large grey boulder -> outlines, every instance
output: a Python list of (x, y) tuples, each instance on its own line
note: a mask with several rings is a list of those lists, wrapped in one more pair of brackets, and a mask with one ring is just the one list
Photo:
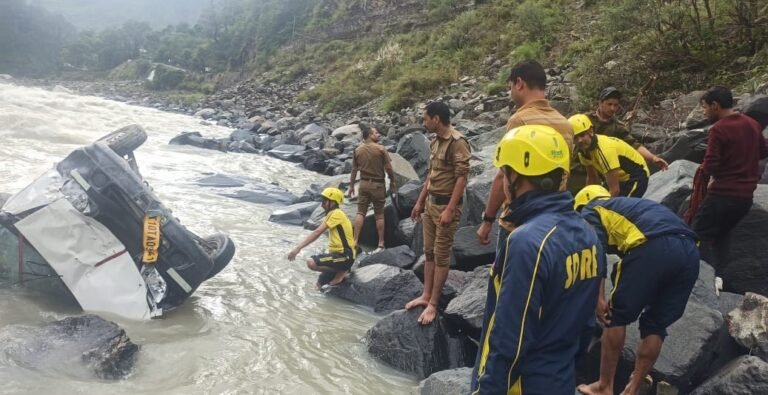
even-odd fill
[(643, 197), (661, 204), (667, 207), (674, 212), (678, 213), (681, 206), (692, 193), (693, 179), (699, 164), (686, 160), (678, 160), (671, 163), (667, 171), (656, 172), (650, 177), (647, 190)]
[(749, 292), (744, 297), (741, 306), (727, 314), (728, 329), (731, 336), (738, 344), (750, 350), (750, 354), (759, 356), (764, 359), (768, 359), (768, 297)]
[[(399, 245), (398, 240), (396, 236), (396, 232), (399, 225), (399, 219), (396, 208), (391, 203), (391, 199), (388, 197), (384, 209), (385, 232), (384, 239), (386, 248), (394, 247)], [(374, 248), (378, 246), (378, 233), (376, 227), (376, 218), (371, 207), (364, 220), (359, 239), (359, 245)]]
[(435, 373), (431, 375), (426, 379), (420, 382), (419, 387), (419, 395), (465, 395), (470, 392), (471, 382), (471, 376), (473, 369), (468, 367), (446, 370)]
[(199, 186), (210, 188), (217, 194), (259, 204), (291, 204), (298, 198), (287, 190), (279, 186), (254, 179), (240, 177), (236, 177), (220, 174), (216, 174), (198, 179), (195, 183)]
[(282, 144), (266, 152), (268, 155), (276, 158), (292, 162), (298, 163), (303, 161), (303, 154), (306, 149), (305, 145), (300, 145)]
[(388, 313), (395, 310), (402, 309), (407, 302), (419, 296), (422, 291), (422, 284), (412, 271), (403, 270), (396, 267), (382, 264), (373, 264), (368, 266), (354, 269), (345, 281), (338, 286), (329, 288), (326, 294), (338, 297), (359, 304), (370, 307), (377, 313)]
[(503, 126), (492, 130), (469, 138), (468, 140), (473, 148), (476, 149), (481, 150), (488, 147), (495, 148), (498, 143), (506, 132), (506, 127)]
[(469, 366), (474, 363), (476, 348), (465, 338), (460, 336), (454, 337), (449, 334), (443, 318), (438, 315), (435, 321), (429, 325), (421, 325), (416, 321), (424, 309), (419, 307), (409, 310), (398, 310), (388, 315), (375, 324), (366, 334), (367, 351), (375, 358), (391, 366), (400, 371), (413, 375), (420, 380), (425, 378), (438, 371), (455, 368)]
[(492, 183), (497, 173), (498, 169), (492, 166), (489, 167), (479, 175), (471, 177), (466, 189), (465, 196), (465, 201), (463, 207), (464, 211), (462, 216), (464, 220), (462, 226), (480, 225), (482, 221), (483, 216)]
[(683, 159), (697, 163), (702, 163), (706, 151), (708, 135), (708, 127), (701, 129), (684, 130), (673, 134), (665, 140), (663, 146), (668, 147), (664, 152), (658, 155), (671, 163), (675, 161)]
[[(661, 353), (653, 369), (652, 374), (658, 381), (664, 380), (683, 393), (691, 391), (729, 361), (740, 354), (738, 347), (728, 335), (722, 314), (718, 311), (693, 301), (689, 301), (684, 316), (668, 328), (668, 336), (665, 340)], [(632, 364), (635, 356), (635, 348), (641, 338), (637, 322), (628, 327), (624, 351), (622, 357), (627, 364)]]
[(730, 262), (724, 271), (723, 278), (725, 288), (729, 291), (738, 293), (753, 292), (768, 296), (768, 268), (768, 232), (766, 232), (766, 224), (768, 224), (768, 185), (758, 185), (754, 193), (753, 205), (750, 211), (739, 223), (731, 233), (732, 239), (730, 254)]
[(357, 124), (353, 124), (349, 125), (345, 125), (334, 130), (330, 135), (338, 140), (342, 140), (351, 136), (358, 136), (361, 134), (361, 130)]
[(392, 248), (388, 248), (380, 252), (363, 257), (358, 263), (358, 267), (363, 267), (374, 264), (383, 264), (397, 267), (403, 269), (410, 269), (417, 259), (417, 255), (406, 244)]
[(477, 268), (472, 272), (468, 274), (461, 289), (459, 291), (457, 296), (450, 301), (444, 313), (447, 320), (459, 328), (473, 338), (479, 340), (481, 333), (487, 294), (490, 265), (486, 265)]
[(403, 136), (400, 140), (397, 146), (396, 153), (400, 155), (408, 161), (410, 162), (416, 172), (419, 176), (421, 180), (425, 179), (429, 165), (430, 153), (430, 141), (421, 131)]
[(83, 315), (55, 321), (36, 329), (26, 329), (23, 334), (23, 340), (4, 342), (3, 347), (7, 356), (20, 365), (46, 373), (57, 372), (83, 380), (96, 378), (105, 379), (122, 379), (132, 371), (137, 355), (139, 347), (130, 340), (122, 328), (95, 315)]
[(416, 172), (413, 167), (408, 161), (398, 154), (394, 153), (390, 153), (390, 157), (392, 161), (393, 172), (394, 172), (397, 185), (399, 186), (407, 184), (410, 181), (420, 181), (419, 175)]
[(768, 394), (768, 363), (755, 356), (744, 355), (737, 358), (729, 363), (692, 392), (691, 395), (745, 395)]
[(490, 236), (491, 243), (483, 246), (479, 241), (476, 233), (478, 226), (467, 226), (458, 229), (454, 238), (453, 248), (452, 246), (453, 258), (451, 265), (452, 269), (467, 271), (471, 271), (480, 266), (486, 265), (494, 261), (496, 253), (496, 238), (498, 237), (499, 227), (498, 223), (494, 222)]
[(412, 244), (414, 237), (414, 233), (418, 224), (410, 219), (411, 218), (407, 218), (402, 220), (398, 222), (398, 227), (395, 233), (395, 237), (398, 244), (409, 246)]
[(301, 226), (320, 204), (319, 202), (311, 201), (307, 202), (299, 203), (284, 207), (276, 210), (271, 213), (268, 220), (272, 222), (291, 225)]
[(399, 186), (396, 195), (396, 204), (399, 218), (404, 219), (410, 217), (412, 210), (416, 203), (423, 188), (424, 184), (418, 181), (412, 181), (400, 186)]
[(739, 107), (742, 108), (742, 112), (756, 120), (764, 130), (768, 125), (768, 96), (758, 95), (749, 98), (748, 100), (739, 103)]

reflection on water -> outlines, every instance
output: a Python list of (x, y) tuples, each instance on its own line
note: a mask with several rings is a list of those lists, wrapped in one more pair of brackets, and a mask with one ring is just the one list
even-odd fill
[[(257, 155), (232, 154), (166, 145), (179, 132), (193, 129), (210, 136), (227, 136), (228, 129), (201, 125), (199, 119), (87, 97), (0, 84), (0, 192), (17, 192), (79, 145), (86, 144), (115, 129), (135, 122), (145, 127), (150, 137), (136, 154), (142, 173), (163, 201), (186, 226), (202, 236), (217, 231), (229, 232), (239, 251), (227, 269), (201, 286), (185, 304), (161, 319), (145, 322), (129, 322), (110, 317), (125, 329), (133, 341), (142, 347), (135, 372), (128, 379), (117, 382), (75, 379), (71, 375), (25, 369), (0, 353), (0, 394), (42, 393), (179, 394), (409, 394), (416, 382), (370, 359), (361, 338), (379, 317), (362, 308), (320, 295), (314, 288), (314, 275), (299, 263), (290, 263), (284, 258), (287, 251), (307, 234), (303, 229), (266, 222), (272, 208), (222, 197), (193, 185), (194, 180), (211, 173), (252, 176), (282, 185), (298, 195), (310, 183), (322, 177), (305, 171), (292, 164)], [(28, 290), (0, 289), (0, 345), (21, 336), (29, 328), (79, 312), (77, 306)], [(307, 256), (315, 252), (310, 247), (301, 254)]]

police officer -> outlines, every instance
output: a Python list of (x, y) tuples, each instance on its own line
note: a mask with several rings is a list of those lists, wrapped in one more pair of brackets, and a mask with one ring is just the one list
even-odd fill
[(623, 196), (642, 197), (648, 186), (649, 170), (645, 160), (638, 151), (625, 142), (617, 138), (595, 134), (593, 126), (589, 118), (584, 114), (578, 114), (568, 118), (574, 130), (574, 143), (578, 151), (579, 162), (587, 168), (587, 185), (599, 183), (598, 175), (603, 178), (612, 196)]
[(359, 237), (369, 205), (373, 205), (378, 235), (378, 248), (373, 253), (380, 251), (385, 248), (384, 232), (385, 228), (384, 215), (384, 209), (386, 196), (385, 173), (390, 177), (390, 193), (394, 193), (397, 187), (389, 154), (385, 147), (378, 143), (379, 135), (377, 128), (360, 123), (360, 127), (363, 141), (354, 151), (348, 196), (354, 196), (355, 190), (355, 183), (358, 171), (360, 172), (360, 183), (358, 197), (357, 213), (354, 223), (354, 237), (355, 243), (359, 243)]
[(625, 327), (639, 318), (639, 325), (641, 340), (637, 348), (634, 371), (623, 394), (635, 395), (658, 357), (668, 327), (683, 315), (688, 299), (699, 274), (699, 257), (694, 232), (671, 210), (653, 201), (638, 198), (614, 197), (600, 185), (588, 185), (576, 195), (575, 206), (585, 220), (594, 227), (602, 244), (608, 252), (617, 254), (623, 259), (614, 266), (612, 278), (613, 288), (606, 302), (603, 278), (596, 311), (597, 317), (606, 327), (602, 339), (600, 380), (592, 384), (579, 386), (578, 391), (584, 394), (612, 394), (617, 362), (624, 345)]
[(573, 209), (573, 197), (569, 191), (559, 192), (561, 181), (569, 169), (570, 155), (566, 140), (550, 126), (526, 125), (512, 130), (503, 137), (497, 148), (494, 164), (504, 173), (512, 199), (507, 217), (516, 227), (500, 247), (491, 270), (481, 340), (472, 380), (472, 394), (540, 394), (573, 395), (575, 387), (575, 356), (586, 344), (580, 339), (588, 339), (594, 324), (593, 312), (601, 279), (605, 273), (605, 255), (595, 232)]

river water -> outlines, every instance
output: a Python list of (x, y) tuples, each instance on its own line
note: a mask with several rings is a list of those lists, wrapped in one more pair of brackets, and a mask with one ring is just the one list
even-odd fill
[[(370, 358), (361, 339), (379, 317), (363, 308), (321, 294), (313, 288), (316, 277), (300, 262), (327, 242), (324, 238), (304, 251), (296, 262), (288, 262), (284, 255), (308, 233), (304, 229), (266, 222), (273, 207), (222, 197), (193, 185), (193, 181), (209, 173), (254, 177), (279, 183), (298, 195), (311, 183), (325, 178), (279, 160), (260, 155), (224, 153), (166, 144), (173, 136), (186, 129), (217, 137), (229, 135), (226, 128), (201, 125), (198, 119), (86, 96), (17, 86), (0, 82), (0, 192), (16, 193), (74, 149), (120, 127), (135, 123), (147, 129), (148, 140), (136, 153), (140, 170), (162, 200), (186, 226), (201, 236), (219, 231), (228, 233), (237, 245), (237, 254), (226, 270), (202, 285), (184, 305), (159, 319), (146, 322), (133, 322), (105, 316), (119, 324), (141, 348), (134, 372), (127, 379), (115, 382), (79, 379), (68, 373), (66, 367), (45, 371), (22, 368), (0, 350), (0, 394), (17, 394), (408, 394), (418, 385), (412, 378), (401, 374)], [(46, 322), (80, 313), (77, 306), (65, 305), (24, 289), (0, 289), (0, 344)]]

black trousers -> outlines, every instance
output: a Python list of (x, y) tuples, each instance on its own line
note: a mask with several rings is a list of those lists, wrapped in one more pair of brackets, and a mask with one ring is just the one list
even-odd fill
[(702, 259), (711, 264), (715, 269), (717, 276), (721, 277), (729, 261), (729, 256), (731, 237), (730, 232), (749, 211), (753, 203), (752, 198), (741, 198), (711, 195), (707, 195), (701, 205), (693, 220), (692, 227), (701, 241), (700, 246), (700, 252)]

